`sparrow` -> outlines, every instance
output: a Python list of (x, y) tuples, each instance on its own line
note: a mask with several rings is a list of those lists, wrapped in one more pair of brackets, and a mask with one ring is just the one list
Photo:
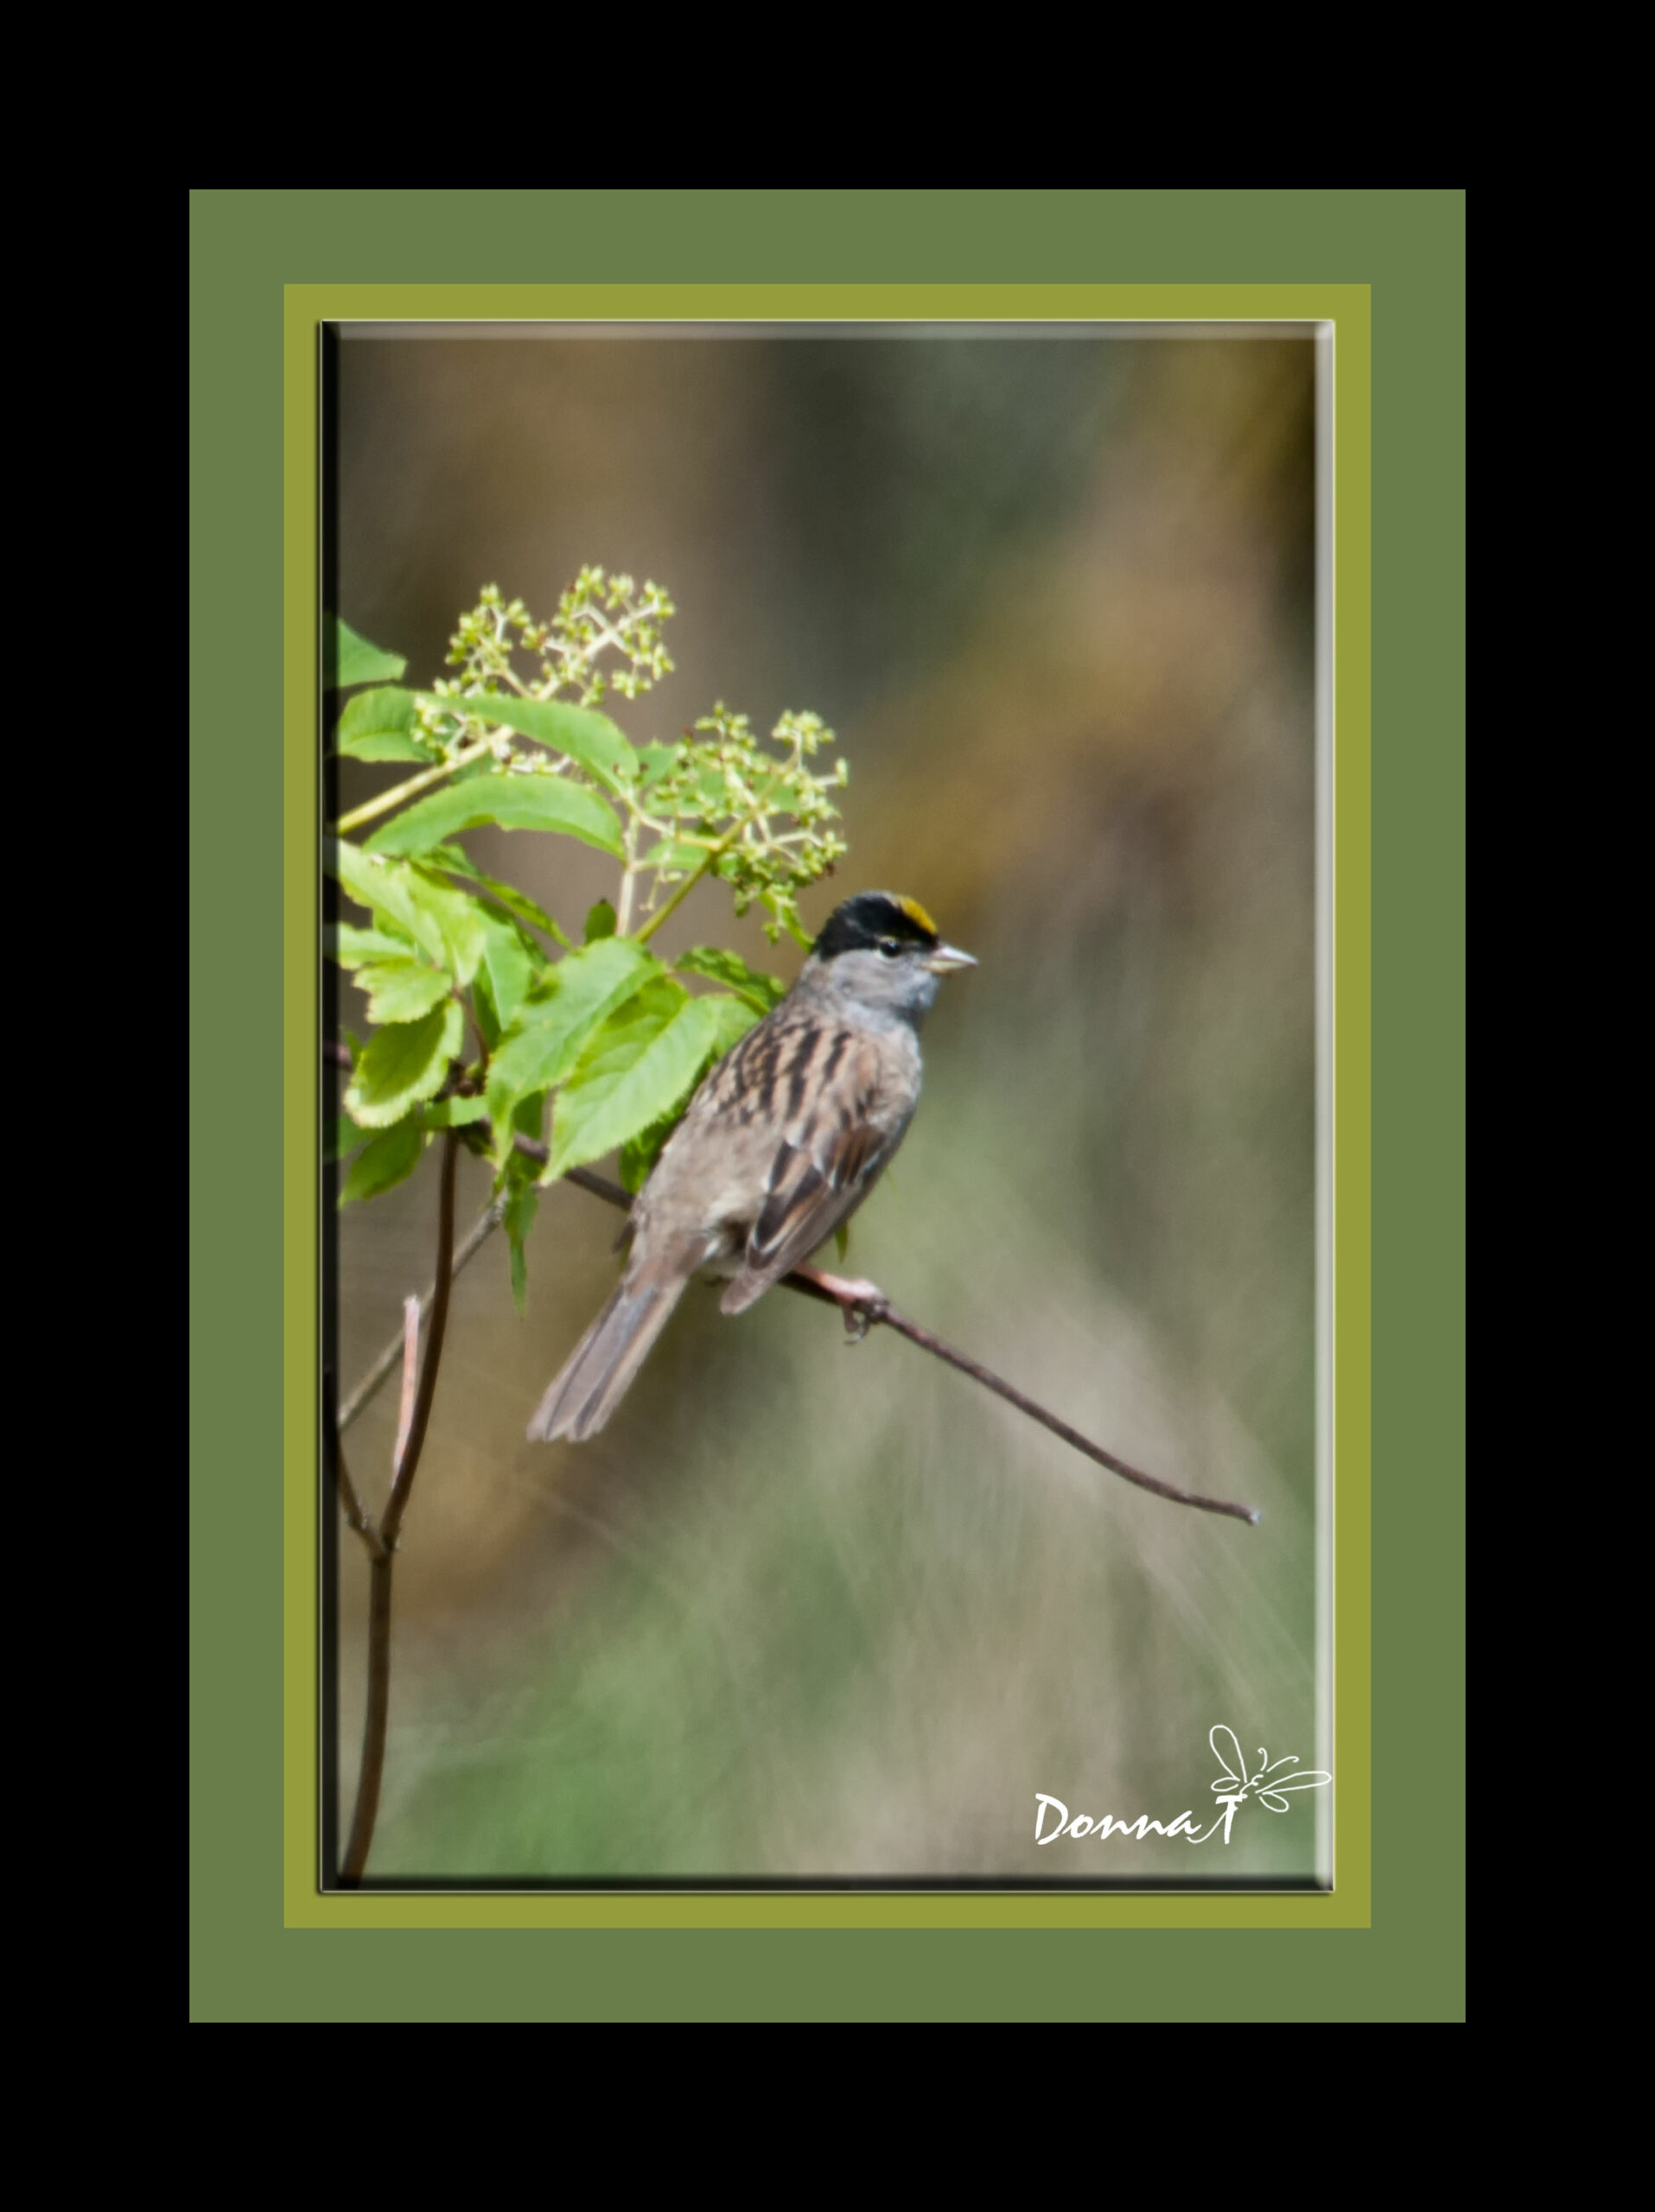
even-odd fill
[(850, 1220), (900, 1146), (920, 1096), (922, 1067), (918, 1033), (945, 974), (976, 966), (973, 957), (945, 943), (916, 899), (865, 891), (838, 906), (821, 931), (786, 997), (710, 1070), (632, 1206), (630, 1251), (621, 1281), (544, 1396), (527, 1430), (531, 1440), (585, 1440), (602, 1429), (615, 1410), (692, 1278), (729, 1279), (720, 1304), (726, 1315), (741, 1313)]

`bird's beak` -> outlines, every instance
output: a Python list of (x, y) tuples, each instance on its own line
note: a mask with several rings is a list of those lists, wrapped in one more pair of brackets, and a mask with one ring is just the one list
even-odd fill
[(927, 956), (924, 964), (933, 973), (939, 976), (974, 967), (978, 964), (975, 957), (968, 953), (945, 943), (939, 945)]

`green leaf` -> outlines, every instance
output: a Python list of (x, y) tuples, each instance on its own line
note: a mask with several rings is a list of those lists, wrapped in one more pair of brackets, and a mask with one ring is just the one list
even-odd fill
[(690, 1090), (717, 1037), (718, 1020), (710, 1000), (685, 998), (675, 1011), (627, 1020), (599, 1033), (558, 1098), (554, 1122), (551, 1161), (542, 1181), (551, 1181), (571, 1166), (583, 1164), (638, 1136), (671, 1111)]
[(411, 1115), (372, 1138), (354, 1161), (339, 1199), (340, 1207), (379, 1194), (405, 1179), (418, 1164), (425, 1140), (417, 1118)]
[(590, 790), (551, 774), (514, 774), (499, 772), (447, 785), (418, 800), (392, 817), (368, 839), (366, 850), (383, 855), (429, 853), (447, 837), (486, 824), (562, 832), (620, 858), (622, 850), (620, 827), (608, 803)]
[[(539, 1092), (519, 1100), (512, 1114), (512, 1126), (514, 1132), (540, 1141), (544, 1116), (545, 1093)], [(533, 1164), (520, 1155), (513, 1155), (521, 1160), (524, 1171), (533, 1179), (537, 1172)]]
[(396, 735), (372, 734), (347, 748), (339, 748), (347, 757), (370, 763), (412, 761), (432, 765), (434, 758), (432, 752), (409, 740)]
[(470, 988), (470, 1007), (481, 1034), (487, 1053), (492, 1057), (499, 1044), (504, 1026), (498, 1017), (486, 960), (474, 978)]
[(732, 995), (716, 994), (701, 1001), (711, 1008), (714, 1023), (714, 1045), (707, 1065), (724, 1054), (762, 1018), (755, 1007), (745, 1000)]
[(338, 964), (349, 970), (371, 961), (389, 958), (401, 959), (410, 957), (413, 950), (412, 943), (404, 936), (372, 929), (363, 930), (341, 922), (325, 933), (325, 948)]
[(843, 1263), (847, 1256), (850, 1243), (850, 1224), (843, 1221), (834, 1230), (834, 1240), (839, 1261)]
[(511, 1279), (514, 1302), (520, 1316), (525, 1309), (527, 1279), (525, 1243), (538, 1208), (539, 1192), (534, 1182), (512, 1185), (502, 1211), (502, 1223), (508, 1238)]
[(459, 846), (443, 844), (425, 856), (429, 861), (434, 861), (449, 874), (457, 874), (479, 885), (514, 918), (546, 932), (560, 945), (567, 947), (572, 942), (556, 920), (522, 892), (489, 876), (480, 870)]
[(419, 694), (420, 705), (446, 713), (475, 716), (534, 740), (571, 758), (613, 791), (633, 783), (639, 772), (639, 760), (626, 736), (608, 717), (594, 710), (555, 702), (502, 696), (464, 696)]
[(515, 928), (485, 912), (482, 924), (485, 938), (484, 963), (500, 1029), (504, 1032), (520, 1008), (541, 971), (541, 963), (530, 957)]
[(721, 982), (762, 1014), (768, 1012), (786, 996), (788, 987), (780, 979), (752, 969), (737, 954), (719, 948), (702, 946), (676, 957), (672, 965), (681, 972), (703, 976)]
[(661, 963), (631, 938), (608, 938), (569, 955), (552, 972), (549, 993), (525, 1003), (490, 1062), (487, 1088), (490, 1112), (499, 1130), (513, 1100), (564, 1081), (597, 1027), (651, 982), (665, 975)]
[(600, 939), (613, 937), (615, 932), (616, 914), (614, 906), (606, 899), (596, 902), (588, 912), (584, 927), (584, 940), (588, 945)]
[(427, 1129), (458, 1128), (481, 1122), (488, 1117), (486, 1102), (481, 1097), (457, 1096), (425, 1104), (419, 1109), (422, 1124)]
[(332, 1163), (343, 1159), (364, 1141), (364, 1132), (358, 1128), (347, 1116), (341, 1115), (336, 1119), (334, 1129), (324, 1142), (324, 1163)]
[(659, 1154), (681, 1117), (675, 1114), (663, 1117), (638, 1136), (630, 1140), (621, 1148), (619, 1169), (620, 1180), (628, 1194), (636, 1195), (652, 1172)]
[(470, 896), (436, 883), (404, 862), (383, 860), (340, 839), (334, 841), (334, 869), (350, 896), (408, 934), (436, 964), (447, 966), (461, 986), (469, 982), (484, 955), (482, 917)]
[(324, 632), (324, 677), (330, 688), (349, 688), (359, 684), (393, 681), (403, 674), (407, 664), (402, 657), (381, 651), (361, 638), (345, 621), (336, 616), (332, 619), (332, 639)]
[[(678, 1123), (697, 1084), (710, 1068), (761, 1018), (754, 1007), (733, 995), (716, 995), (697, 1001), (710, 1009), (713, 1027), (703, 1057), (672, 1111), (621, 1148), (620, 1179), (627, 1192), (635, 1194), (652, 1172), (661, 1150)], [(624, 1020), (630, 1007), (618, 1019)]]
[(645, 858), (646, 864), (654, 869), (693, 874), (710, 865), (712, 856), (708, 846), (664, 837), (650, 848)]
[(414, 694), (392, 685), (360, 692), (347, 702), (335, 731), (335, 749), (341, 754), (368, 760), (405, 760), (431, 761), (433, 748), (418, 737)]
[(642, 772), (644, 790), (648, 788), (679, 763), (682, 753), (682, 747), (650, 744), (638, 749), (638, 757)]
[(345, 1105), (354, 1121), (366, 1128), (385, 1128), (399, 1120), (412, 1105), (434, 1096), (444, 1080), (449, 1064), (461, 1050), (464, 1033), (462, 1010), (451, 1000), (417, 1021), (388, 1026), (377, 1031), (364, 1050), (345, 1095)]
[(448, 997), (452, 984), (448, 974), (412, 958), (379, 961), (357, 970), (357, 987), (370, 994), (369, 1019), (376, 1025), (411, 1024)]

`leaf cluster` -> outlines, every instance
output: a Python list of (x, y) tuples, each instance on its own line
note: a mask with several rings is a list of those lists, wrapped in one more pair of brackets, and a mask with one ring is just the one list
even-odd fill
[[(660, 587), (587, 568), (544, 623), (490, 587), (458, 623), (448, 658), (459, 675), (418, 691), (399, 684), (405, 664), (335, 622), (329, 652), (343, 703), (334, 736), (341, 756), (411, 764), (418, 772), (340, 819), (329, 865), (361, 920), (341, 921), (328, 949), (367, 996), (370, 1034), (349, 1040), (353, 1064), (334, 1148), (349, 1164), (340, 1203), (371, 1198), (411, 1174), (433, 1133), (452, 1128), (493, 1162), (519, 1306), (526, 1286), (525, 1243), (543, 1184), (614, 1150), (627, 1189), (639, 1189), (705, 1071), (781, 996), (784, 986), (728, 950), (707, 945), (665, 962), (647, 942), (697, 880), (710, 875), (729, 884), (737, 913), (760, 904), (773, 943), (784, 928), (805, 944), (796, 899), (845, 852), (831, 796), (846, 783), (845, 762), (823, 774), (812, 765), (833, 735), (813, 714), (785, 714), (766, 741), (721, 703), (674, 743), (635, 745), (598, 705), (609, 694), (636, 700), (672, 666), (660, 636), (673, 604)], [(459, 841), (484, 824), (570, 838), (609, 855), (619, 868), (615, 898), (591, 909), (578, 942), (517, 887), (484, 874)]]

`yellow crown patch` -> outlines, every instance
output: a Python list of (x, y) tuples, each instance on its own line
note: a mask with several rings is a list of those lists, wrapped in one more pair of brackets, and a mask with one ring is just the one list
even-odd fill
[(940, 934), (927, 911), (915, 899), (903, 896), (895, 902), (910, 920), (929, 935), (934, 938)]

